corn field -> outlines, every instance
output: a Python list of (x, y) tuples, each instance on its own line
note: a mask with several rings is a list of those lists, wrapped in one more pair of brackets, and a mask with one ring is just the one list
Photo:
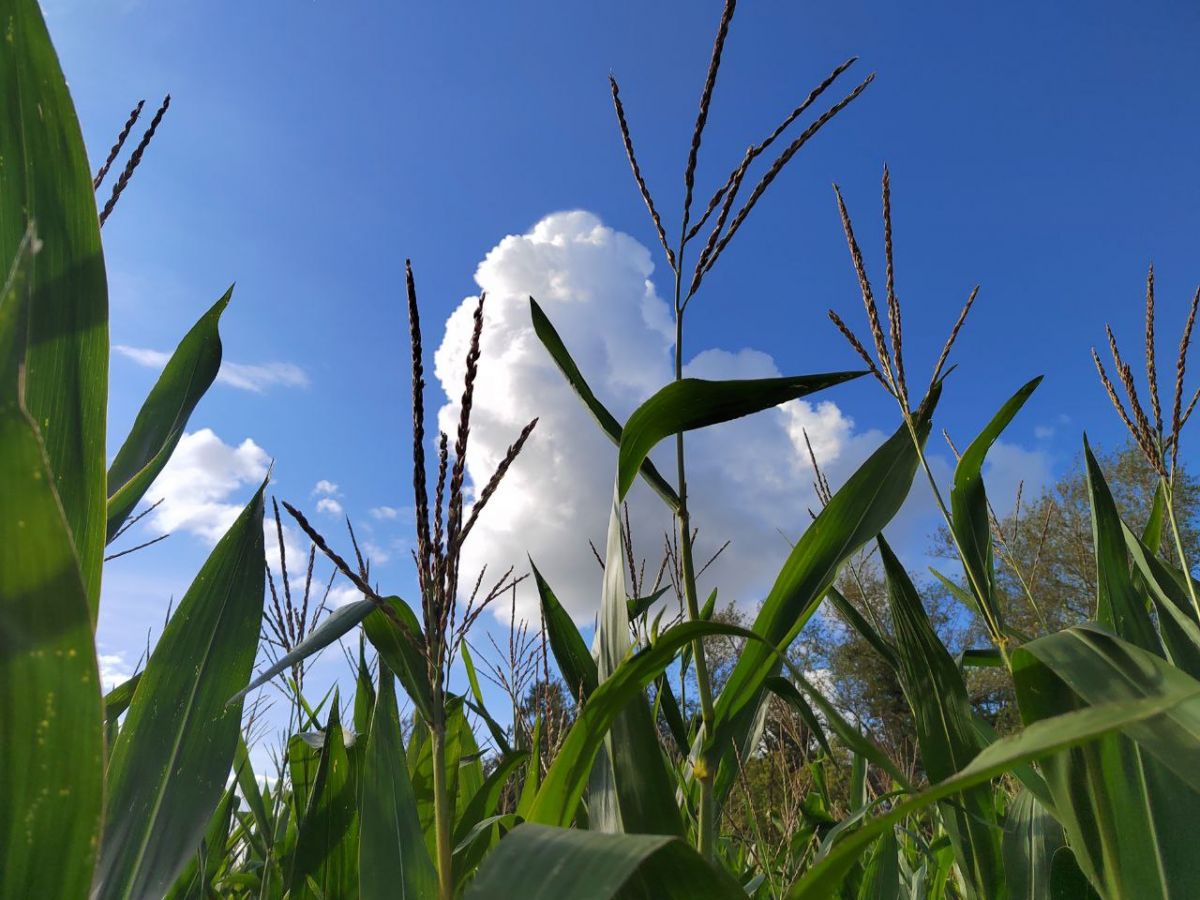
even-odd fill
[[(92, 172), (66, 82), (36, 0), (1, 0), (0, 252), (6, 269), (0, 303), (0, 897), (7, 898), (747, 898), (1200, 898), (1191, 826), (1200, 816), (1200, 584), (1192, 577), (1176, 501), (1182, 436), (1196, 402), (1185, 371), (1200, 291), (1181, 315), (1177, 357), (1158, 363), (1153, 273), (1147, 287), (1144, 367), (1133, 368), (1110, 330), (1111, 364), (1093, 351), (1100, 382), (1159, 484), (1147, 521), (1124, 521), (1091, 447), (1084, 448), (1097, 588), (1090, 621), (1026, 634), (995, 580), (1008, 559), (982, 478), (986, 457), (1042, 379), (1025, 380), (960, 451), (949, 487), (935, 478), (926, 447), (941, 408), (955, 401), (954, 345), (977, 296), (946, 316), (947, 340), (936, 361), (907, 357), (893, 272), (890, 173), (881, 181), (886, 280), (877, 297), (850, 216), (855, 199), (835, 196), (864, 307), (828, 313), (850, 360), (845, 371), (727, 382), (684, 377), (685, 321), (706, 277), (781, 170), (871, 86), (873, 75), (841, 88), (856, 60), (842, 62), (709, 193), (696, 183), (697, 162), (735, 2), (724, 5), (685, 163), (683, 209), (667, 216), (643, 176), (617, 79), (610, 76), (617, 130), (670, 272), (675, 319), (674, 377), (621, 423), (606, 407), (535, 297), (528, 312), (542, 346), (613, 447), (613, 488), (591, 646), (531, 559), (489, 585), (459, 569), (463, 546), (509, 468), (537, 433), (537, 419), (518, 431), (490, 481), (474, 496), (463, 484), (487, 298), (478, 300), (456, 432), (427, 437), (422, 335), (413, 266), (403, 289), (411, 330), (415, 598), (379, 588), (351, 533), (345, 544), (319, 532), (297, 505), (272, 501), (263, 482), (177, 602), (141, 672), (104, 695), (94, 639), (107, 547), (127, 529), (221, 366), (220, 322), (231, 288), (185, 334), (119, 445), (106, 436), (110, 320), (101, 232), (168, 108), (167, 98), (119, 174), (110, 174), (143, 110), (135, 108), (103, 166)], [(853, 378), (873, 379), (895, 402), (894, 432), (835, 490), (813, 462), (820, 503), (748, 626), (727, 623), (698, 591), (689, 480), (687, 433), (836, 389)], [(917, 766), (891, 758), (786, 652), (824, 603), (838, 610), (899, 680), (920, 752)], [(946, 585), (988, 640), (953, 654), (931, 622), (926, 601), (885, 537), (894, 517), (919, 481), (933, 492), (961, 569)], [(507, 685), (562, 683), (558, 706), (543, 691), (526, 728), (515, 710), (488, 709), (468, 636), (473, 624), (523, 581), (541, 598), (542, 631), (514, 633)], [(754, 806), (749, 780), (762, 756), (768, 711), (790, 714), (808, 751), (794, 816)], [(668, 575), (648, 590), (637, 570), (624, 503), (638, 480), (649, 486), (675, 521)], [(311, 540), (303, 594), (270, 577), (263, 520), (282, 537), (287, 518)], [(358, 648), (352, 696), (306, 694), (305, 662), (337, 642)], [(262, 737), (252, 699), (265, 685), (286, 697), (289, 725), (272, 772), (254, 771), (251, 749)], [(862, 554), (872, 554), (886, 581), (889, 629), (861, 615), (840, 590)], [(984, 668), (1014, 694), (1021, 726), (1001, 735), (971, 706), (966, 681)], [(320, 559), (359, 590), (360, 600), (327, 611), (312, 572)], [(736, 641), (737, 660), (719, 681), (710, 669), (712, 638)], [(1017, 570), (1027, 607), (1040, 617), (1038, 587)], [(684, 612), (665, 621), (661, 597), (673, 588)], [(675, 449), (671, 472), (650, 461), (659, 445)]]

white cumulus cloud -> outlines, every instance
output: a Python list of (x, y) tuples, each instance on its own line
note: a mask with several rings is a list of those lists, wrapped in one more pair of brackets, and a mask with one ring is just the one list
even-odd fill
[(374, 518), (381, 521), (388, 520), (394, 520), (398, 518), (399, 512), (398, 508), (387, 506), (380, 506), (369, 509), (369, 514)]
[[(486, 563), (494, 578), (511, 565), (524, 569), (528, 552), (572, 614), (584, 621), (595, 615), (601, 575), (587, 541), (603, 546), (615, 466), (615, 451), (572, 392), (531, 329), (528, 297), (534, 296), (555, 325), (594, 390), (620, 420), (671, 378), (673, 330), (670, 307), (654, 290), (650, 252), (634, 238), (606, 226), (587, 211), (550, 214), (525, 234), (508, 236), (487, 254), (474, 276), (487, 295), (479, 379), (476, 386), (467, 461), (470, 483), (480, 489), (521, 427), (535, 415), (541, 419), (524, 452), (481, 517), (464, 551), (464, 582)], [(688, 436), (689, 482), (695, 523), (700, 529), (697, 554), (705, 558), (729, 539), (731, 545), (707, 573), (702, 589), (719, 584), (723, 600), (759, 601), (817, 503), (802, 433), (806, 429), (821, 464), (836, 484), (880, 442), (880, 433), (862, 433), (832, 401), (799, 401)], [(436, 374), (450, 400), (439, 412), (439, 427), (453, 435), (475, 298), (466, 298), (450, 317), (435, 359)], [(769, 377), (780, 373), (771, 356), (752, 349), (708, 349), (691, 357), (686, 374), (709, 378)], [(641, 483), (632, 491), (630, 504), (636, 552), (656, 568), (671, 520), (662, 502)], [(530, 590), (519, 600), (518, 615), (536, 619), (536, 599)], [(673, 454), (662, 454), (660, 468), (671, 477)]]
[(184, 434), (169, 461), (145, 496), (149, 502), (162, 501), (151, 516), (151, 526), (163, 532), (189, 532), (212, 544), (217, 542), (241, 512), (249, 496), (248, 488), (256, 487), (266, 475), (270, 461), (266, 452), (249, 437), (236, 447), (226, 443), (210, 429), (205, 428), (195, 432)]
[(315, 495), (340, 496), (340, 492), (339, 485), (330, 481), (325, 479), (321, 479), (315, 485), (312, 492)]

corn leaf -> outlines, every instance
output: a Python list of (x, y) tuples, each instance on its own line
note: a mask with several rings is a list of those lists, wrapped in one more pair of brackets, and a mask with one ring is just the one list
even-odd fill
[[(555, 328), (536, 301), (531, 296), (530, 301), (531, 316), (535, 332), (568, 382), (596, 421), (605, 435), (616, 445), (621, 445), (622, 426), (595, 395), (573, 359)], [(639, 469), (646, 482), (658, 493), (671, 509), (678, 509), (679, 499), (675, 490), (659, 472), (648, 458), (643, 460)]]
[(433, 698), (424, 656), (418, 644), (421, 640), (422, 630), (416, 616), (406, 602), (395, 596), (384, 598), (392, 615), (405, 626), (403, 630), (381, 609), (368, 610), (363, 622), (364, 631), (380, 657), (395, 675), (418, 711), (427, 722), (433, 720)]
[(746, 893), (723, 872), (709, 865), (695, 851), (677, 838), (645, 835), (614, 835), (522, 824), (505, 837), (484, 862), (466, 895), (469, 900), (506, 900), (519, 896), (523, 900), (608, 900), (612, 898), (661, 898), (665, 900), (744, 900)]
[[(963, 771), (893, 806), (885, 813), (871, 820), (836, 844), (831, 852), (810, 868), (787, 895), (792, 900), (817, 900), (835, 896), (843, 879), (859, 858), (884, 831), (931, 804), (986, 782), (1016, 766), (1085, 744), (1118, 729), (1150, 721), (1200, 703), (1200, 688), (1173, 683), (1157, 685), (1155, 690), (1140, 699), (1084, 708), (1033, 722), (1017, 733), (1000, 739), (980, 752)], [(1024, 651), (1022, 647), (1013, 656), (1019, 658)]]
[(141, 407), (129, 434), (114, 458), (107, 475), (107, 512), (106, 543), (110, 543), (168, 461), (184, 430), (194, 408), (215, 379), (221, 364), (222, 347), (218, 329), (219, 320), (232, 295), (232, 286), (201, 318), (183, 338)]
[[(19, 378), (23, 363), (30, 284), (28, 280), (33, 244), (32, 235), (23, 242), (0, 298), (0, 543), (0, 897), (83, 897), (90, 884), (100, 826), (103, 783), (103, 706), (87, 596), (72, 538), (37, 429), (21, 403)], [(0, 58), (0, 71), (6, 71), (15, 54), (10, 44)]]
[[(790, 645), (831, 587), (843, 562), (862, 546), (877, 536), (900, 508), (909, 491), (919, 460), (908, 425), (902, 425), (842, 486), (793, 547), (751, 628), (765, 643), (747, 644), (716, 703), (710, 767), (719, 761), (715, 790), (720, 802), (734, 782), (735, 753), (752, 727), (767, 676), (778, 673), (779, 659), (773, 648)], [(914, 416), (918, 436), (924, 442), (941, 388), (936, 385)]]
[(995, 597), (992, 540), (988, 503), (982, 473), (983, 465), (988, 452), (1043, 379), (1039, 376), (1022, 386), (1001, 408), (961, 456), (956, 467), (951, 495), (952, 527), (968, 576), (968, 582), (979, 605), (989, 612), (991, 620), (1003, 626), (1002, 611)]
[(1090, 447), (1085, 438), (1084, 447), (1088, 487), (1091, 501), (1092, 525), (1097, 570), (1097, 598), (1095, 621), (1112, 629), (1124, 639), (1147, 651), (1163, 656), (1163, 647), (1149, 614), (1146, 601), (1135, 588), (1127, 552), (1123, 528), (1115, 502)]
[(312, 656), (338, 640), (366, 618), (375, 608), (373, 601), (364, 599), (346, 604), (328, 614), (314, 630), (291, 651), (283, 656), (256, 677), (244, 688), (231, 698), (231, 703), (242, 699), (245, 695), (267, 683), (281, 673), (288, 670), (297, 663)]
[(290, 894), (293, 899), (312, 897), (351, 897), (357, 894), (359, 861), (356, 792), (356, 783), (340, 722), (337, 699), (335, 694), (325, 732), (315, 779), (301, 823), (289, 878)]
[[(597, 761), (589, 791), (589, 825), (600, 831), (683, 835), (684, 831), (671, 777), (658, 738), (657, 730), (645, 692), (639, 692), (613, 720), (605, 740), (605, 753)], [(619, 504), (615, 496), (610, 512), (597, 640), (598, 648), (597, 673), (601, 683), (613, 674), (631, 650), (630, 628)]]
[(264, 593), (265, 562), (262, 524), (264, 483), (213, 551), (163, 631), (136, 689), (124, 724), (114, 744), (109, 764), (105, 827), (93, 896), (96, 900), (160, 894), (168, 889), (198, 844), (224, 790), (240, 734), (241, 703), (226, 700), (249, 680), (257, 645)]
[[(1084, 873), (1103, 896), (1148, 898), (1190, 896), (1200, 893), (1200, 870), (1190, 863), (1195, 850), (1187, 827), (1200, 800), (1200, 699), (1192, 698), (1149, 718), (1126, 725), (1123, 733), (1042, 761), (1042, 769), (1068, 840)], [(1022, 647), (1014, 657), (1014, 678), (1023, 719), (1039, 719), (1087, 705), (1094, 709), (1102, 704), (1150, 702), (1159, 697), (1200, 692), (1200, 683), (1156, 656), (1094, 625), (1081, 625), (1047, 636)]]
[(1050, 872), (1055, 854), (1066, 846), (1062, 827), (1029, 790), (1023, 789), (1009, 805), (1004, 826), (1003, 855), (1007, 878), (1008, 896), (1013, 900), (1052, 900)]
[(572, 697), (584, 700), (595, 690), (598, 680), (596, 662), (571, 618), (562, 606), (534, 563), (529, 559), (539, 596), (549, 642), (560, 672)]
[(434, 895), (437, 889), (437, 874), (425, 844), (408, 773), (392, 674), (381, 664), (380, 681), (367, 748), (360, 805), (359, 873), (361, 896), (365, 900), (399, 897), (414, 900)]
[(668, 436), (729, 421), (755, 413), (859, 377), (863, 372), (841, 372), (815, 375), (745, 380), (715, 381), (687, 378), (666, 385), (635, 410), (621, 431), (617, 481), (618, 502), (623, 501), (646, 458), (655, 445)]
[(527, 817), (527, 821), (564, 827), (570, 824), (582, 796), (594, 759), (613, 720), (673, 659), (680, 649), (691, 641), (709, 635), (721, 634), (753, 639), (753, 633), (737, 627), (713, 622), (684, 622), (663, 632), (655, 643), (637, 652), (621, 663), (612, 676), (601, 683), (585, 704), (568, 732), (543, 781)]
[[(888, 585), (888, 598), (895, 634), (901, 684), (912, 712), (923, 765), (931, 781), (942, 781), (965, 768), (981, 749), (972, 721), (971, 706), (960, 670), (936, 634), (915, 589), (904, 568), (882, 536), (877, 540)], [(1004, 894), (1004, 868), (1001, 854), (999, 822), (992, 792), (986, 785), (965, 792), (952, 804), (943, 804), (940, 811), (971, 896), (990, 897)]]
[(107, 285), (90, 170), (73, 104), (36, 0), (10, 0), (3, 5), (4, 52), (0, 54), (0, 83), (3, 93), (0, 140), (0, 260), (11, 261), (32, 222), (43, 247), (29, 276), (28, 348), (25, 357), (25, 409), (38, 427), (52, 478), (77, 554), (93, 620), (98, 609), (106, 516), (105, 470), (108, 362), (108, 318)]

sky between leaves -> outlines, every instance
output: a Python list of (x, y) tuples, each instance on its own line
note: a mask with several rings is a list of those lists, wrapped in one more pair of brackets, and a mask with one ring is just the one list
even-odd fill
[[(274, 460), (273, 493), (306, 509), (337, 545), (348, 548), (342, 516), (351, 516), (384, 591), (412, 595), (407, 346), (402, 299), (404, 257), (413, 258), (423, 310), (432, 407), (449, 431), (469, 329), (471, 297), (489, 291), (481, 377), (468, 461), (470, 478), (485, 478), (525, 420), (542, 417), (522, 459), (476, 529), (466, 571), (524, 569), (529, 552), (582, 623), (591, 619), (601, 576), (586, 541), (602, 542), (615, 456), (554, 371), (529, 328), (527, 296), (536, 295), (604, 400), (623, 416), (670, 377), (671, 336), (666, 272), (618, 140), (605, 77), (618, 76), (643, 167), (672, 229), (682, 192), (682, 165), (720, 3), (557, 4), (225, 3), (43, 0), (96, 165), (135, 102), (172, 93), (172, 107), (134, 182), (104, 230), (112, 303), (111, 449), (115, 450), (173, 345), (232, 280), (238, 283), (222, 324), (226, 363), (151, 497), (166, 499), (127, 539), (171, 538), (107, 566), (99, 641), (111, 678), (128, 673), (212, 545)], [(1102, 444), (1120, 437), (1087, 355), (1107, 320), (1136, 347), (1146, 263), (1156, 261), (1163, 334), (1173, 335), (1199, 274), (1200, 121), (1194, 89), (1200, 10), (1184, 2), (969, 5), (935, 2), (914, 10), (881, 3), (744, 4), (733, 27), (698, 170), (701, 196), (841, 59), (861, 56), (851, 75), (879, 71), (877, 82), (799, 155), (731, 245), (691, 309), (686, 348), (689, 375), (751, 377), (855, 368), (856, 360), (823, 316), (831, 305), (857, 326), (863, 316), (829, 184), (842, 185), (872, 272), (882, 281), (878, 175), (891, 165), (898, 273), (910, 372), (930, 367), (962, 300), (978, 281), (981, 300), (960, 342), (940, 424), (964, 443), (1019, 384), (1042, 371), (1049, 377), (990, 459), (989, 489), (1002, 509), (1023, 477), (1030, 491), (1071, 462), (1084, 427)], [(815, 505), (802, 427), (836, 485), (897, 423), (889, 398), (865, 380), (689, 440), (701, 552), (733, 541), (705, 578), (729, 599), (760, 598)], [(918, 491), (892, 530), (910, 562), (920, 565), (933, 521), (927, 494)], [(667, 522), (649, 491), (634, 491), (634, 537), (654, 568)], [(951, 459), (938, 444), (940, 473), (948, 477)], [(518, 613), (536, 610), (524, 593)]]

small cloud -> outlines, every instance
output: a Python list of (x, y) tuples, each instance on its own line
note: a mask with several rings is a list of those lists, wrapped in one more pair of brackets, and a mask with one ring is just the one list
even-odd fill
[(328, 496), (340, 496), (339, 485), (330, 481), (325, 479), (320, 479), (313, 488), (312, 494), (317, 495), (322, 494)]
[(318, 512), (334, 516), (340, 516), (344, 514), (344, 510), (341, 503), (331, 497), (322, 497), (317, 503), (316, 508)]
[[(310, 383), (307, 374), (296, 364), (284, 362), (271, 362), (259, 364), (245, 364), (223, 361), (217, 377), (217, 382), (239, 389), (263, 394), (269, 387), (307, 387)], [(114, 351), (141, 366), (149, 368), (162, 369), (170, 359), (170, 354), (161, 351), (118, 344), (113, 346)]]
[(1037, 440), (1048, 440), (1054, 436), (1055, 432), (1055, 427), (1044, 425), (1039, 425), (1034, 428), (1034, 435)]
[(369, 509), (369, 514), (374, 518), (381, 521), (386, 520), (394, 520), (398, 518), (399, 514), (399, 510), (393, 507), (387, 506), (380, 506)]
[(107, 692), (129, 679), (132, 675), (123, 653), (118, 652), (110, 654), (99, 654), (97, 658), (98, 662), (102, 689)]

